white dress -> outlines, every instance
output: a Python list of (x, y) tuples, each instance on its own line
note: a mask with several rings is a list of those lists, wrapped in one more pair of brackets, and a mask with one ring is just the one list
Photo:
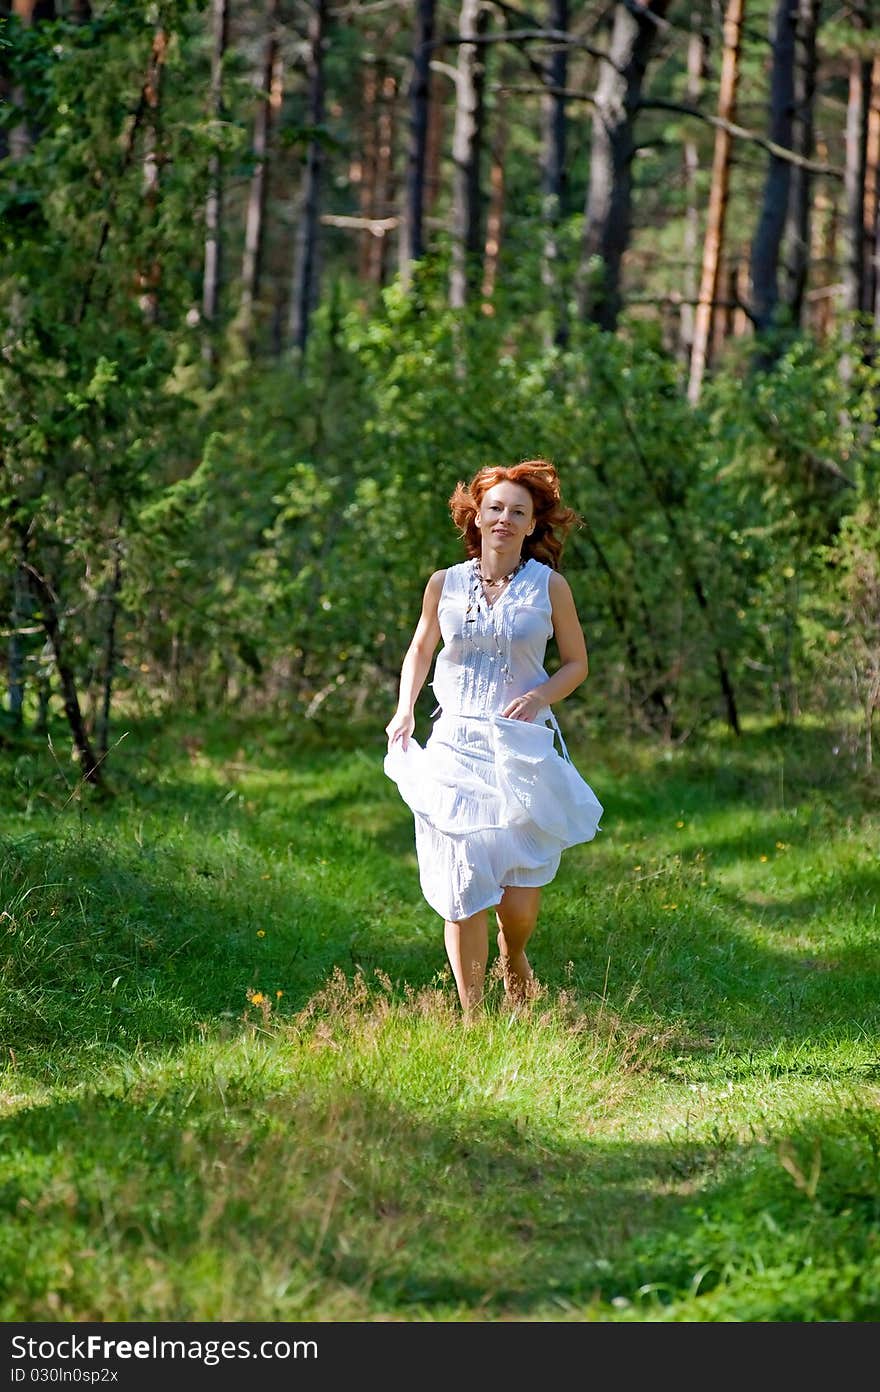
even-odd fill
[[(446, 920), (458, 921), (499, 903), (505, 886), (544, 886), (555, 877), (563, 849), (594, 838), (604, 808), (570, 761), (550, 706), (540, 711), (534, 723), (504, 718), (500, 712), (514, 699), (547, 679), (544, 663), (546, 645), (553, 632), (549, 584), (552, 568), (532, 558), (525, 563), (491, 607), (486, 603), (473, 560), (448, 568), (437, 609), (443, 644), (436, 660), (432, 685), (441, 711), (423, 748), (413, 737), (405, 752), (398, 741), (385, 757), (384, 768), (413, 812), (421, 888), (427, 903)], [(555, 749), (557, 734), (564, 754)]]

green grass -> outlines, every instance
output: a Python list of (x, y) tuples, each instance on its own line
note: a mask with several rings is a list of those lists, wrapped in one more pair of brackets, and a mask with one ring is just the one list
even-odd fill
[(0, 751), (0, 1115), (0, 1318), (7, 1321), (873, 1321), (880, 1318), (880, 1177), (877, 780), (857, 771), (822, 728), (713, 733), (673, 750), (632, 741), (572, 740), (572, 755), (605, 804), (604, 829), (592, 844), (570, 850), (545, 900), (530, 955), (542, 987), (527, 1011), (509, 1012), (494, 971), (484, 1018), (462, 1024), (435, 917), (419, 896), (410, 814), (382, 772), (382, 734), (349, 732), (335, 749), (304, 742), (298, 732), (231, 720), (225, 724), (131, 725), (112, 757), (113, 801), (95, 806), (41, 741)]

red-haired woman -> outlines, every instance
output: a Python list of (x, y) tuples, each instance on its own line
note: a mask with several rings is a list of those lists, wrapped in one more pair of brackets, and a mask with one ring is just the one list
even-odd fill
[[(586, 644), (569, 584), (557, 570), (564, 539), (578, 517), (563, 504), (556, 469), (544, 460), (532, 460), (509, 467), (485, 467), (466, 485), (458, 483), (450, 500), (451, 516), (464, 542), (468, 560), (430, 575), (424, 593), (421, 615), (402, 665), (397, 709), (386, 727), (388, 749), (384, 767), (413, 811), (421, 887), (426, 901), (444, 919), (446, 949), (463, 1011), (469, 1017), (482, 1002), (488, 955), (488, 914), (494, 908), (505, 990), (513, 1003), (529, 998), (534, 978), (525, 950), (537, 922), (542, 887), (554, 879), (563, 849), (594, 838), (603, 808), (569, 759), (551, 708), (585, 681), (588, 670)], [(442, 638), (432, 684), (440, 712), (423, 749), (413, 737), (415, 704)], [(546, 645), (554, 637), (560, 663), (550, 677), (544, 667)]]

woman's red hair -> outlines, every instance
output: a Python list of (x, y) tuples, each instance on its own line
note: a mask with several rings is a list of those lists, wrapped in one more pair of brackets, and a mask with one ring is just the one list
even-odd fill
[(557, 570), (567, 532), (581, 521), (574, 511), (562, 503), (558, 475), (554, 466), (545, 460), (528, 460), (510, 467), (488, 466), (480, 469), (468, 484), (458, 482), (449, 501), (452, 518), (464, 542), (469, 557), (480, 556), (482, 539), (474, 520), (483, 497), (489, 489), (502, 482), (510, 482), (525, 488), (531, 496), (535, 515), (535, 529), (525, 540), (522, 551), (523, 559), (534, 558)]

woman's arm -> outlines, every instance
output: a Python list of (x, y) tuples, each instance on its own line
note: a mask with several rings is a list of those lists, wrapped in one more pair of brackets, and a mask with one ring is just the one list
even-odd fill
[(503, 712), (504, 716), (531, 722), (543, 707), (558, 702), (573, 692), (585, 679), (588, 673), (588, 659), (585, 639), (569, 584), (559, 572), (553, 572), (550, 577), (549, 586), (554, 634), (560, 659), (559, 667), (548, 680), (511, 702)]
[(386, 728), (389, 749), (398, 739), (405, 750), (415, 725), (414, 714), (415, 703), (429, 672), (432, 660), (441, 636), (438, 615), (438, 606), (446, 571), (436, 571), (429, 579), (424, 592), (421, 615), (401, 667), (397, 710)]

